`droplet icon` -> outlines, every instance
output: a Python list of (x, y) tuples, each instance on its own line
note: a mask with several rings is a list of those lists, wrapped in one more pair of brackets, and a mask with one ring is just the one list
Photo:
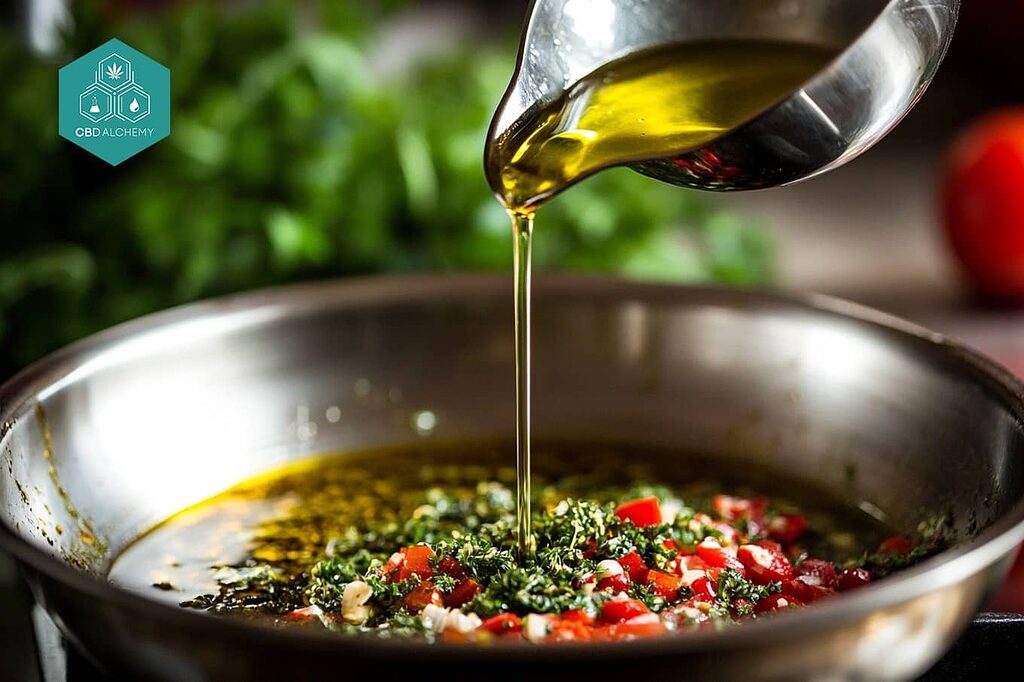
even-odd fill
[(133, 98), (133, 99), (129, 106), (129, 110), (133, 113), (139, 112), (140, 105), (137, 98)]

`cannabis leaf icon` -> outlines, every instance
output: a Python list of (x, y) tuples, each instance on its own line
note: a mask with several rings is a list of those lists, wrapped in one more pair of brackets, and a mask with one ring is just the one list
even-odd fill
[(106, 72), (107, 77), (112, 80), (119, 80), (123, 74), (123, 70), (120, 65), (115, 63), (108, 66)]

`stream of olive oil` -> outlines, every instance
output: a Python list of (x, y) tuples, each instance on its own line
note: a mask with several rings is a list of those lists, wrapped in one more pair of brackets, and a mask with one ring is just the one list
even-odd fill
[(698, 149), (754, 117), (803, 84), (832, 58), (833, 52), (819, 47), (790, 43), (751, 41), (723, 41), (685, 44), (636, 53), (606, 64), (577, 82), (551, 104), (526, 112), (507, 134), (489, 142), (484, 158), (488, 181), (512, 218), (514, 235), (517, 474), (519, 561), (529, 561), (533, 554), (530, 515), (530, 284), (534, 215), (538, 206), (569, 186), (602, 169), (631, 162), (674, 155)]

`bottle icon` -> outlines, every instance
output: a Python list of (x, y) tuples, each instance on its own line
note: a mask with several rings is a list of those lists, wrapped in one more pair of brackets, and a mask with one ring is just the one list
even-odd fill
[(97, 96), (93, 96), (91, 105), (88, 112), (95, 114), (99, 114), (101, 110), (98, 104)]

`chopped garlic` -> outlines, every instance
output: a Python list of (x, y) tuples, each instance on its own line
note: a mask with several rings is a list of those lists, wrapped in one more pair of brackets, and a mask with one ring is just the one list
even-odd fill
[(706, 577), (707, 573), (703, 570), (693, 569), (685, 569), (681, 575), (681, 584), (685, 587), (689, 587), (698, 579)]
[(468, 633), (478, 628), (482, 622), (477, 614), (465, 613), (458, 609), (450, 609), (433, 604), (427, 604), (421, 613), (421, 620), (425, 628), (438, 633), (448, 630), (452, 630), (464, 634)]
[(541, 642), (546, 638), (549, 633), (550, 624), (548, 618), (542, 614), (530, 613), (522, 621), (522, 627), (524, 634), (528, 641), (535, 643)]
[(442, 626), (444, 630), (452, 630), (464, 634), (471, 632), (479, 627), (482, 622), (478, 615), (471, 613), (466, 614), (457, 609), (453, 609), (447, 615)]
[(596, 567), (595, 576), (598, 581), (615, 576), (622, 575), (624, 571), (620, 563), (612, 559), (606, 559), (599, 562)]
[(420, 616), (424, 627), (435, 632), (440, 632), (444, 630), (449, 613), (449, 609), (435, 604), (427, 604), (423, 609)]
[(745, 545), (745, 547), (749, 552), (752, 560), (761, 567), (767, 567), (771, 566), (773, 561), (771, 553), (766, 549), (757, 545)]
[(344, 621), (351, 624), (361, 624), (367, 620), (370, 614), (370, 609), (366, 605), (373, 594), (372, 588), (365, 582), (356, 580), (349, 583), (345, 586), (342, 599), (342, 616)]
[(662, 502), (660, 506), (662, 517), (662, 523), (672, 524), (684, 505), (679, 499), (673, 498), (667, 498)]

